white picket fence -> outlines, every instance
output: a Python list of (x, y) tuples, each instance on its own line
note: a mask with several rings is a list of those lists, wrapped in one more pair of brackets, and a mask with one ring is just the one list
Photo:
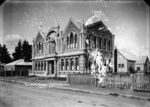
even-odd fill
[[(112, 88), (127, 89), (142, 91), (150, 91), (150, 74), (145, 74), (137, 73), (139, 74), (123, 75), (125, 76), (115, 75), (110, 75), (106, 76), (101, 86), (108, 88)], [(68, 74), (67, 76), (67, 80), (69, 84), (78, 84), (87, 85), (100, 86), (97, 80), (94, 76), (90, 75), (74, 74)]]

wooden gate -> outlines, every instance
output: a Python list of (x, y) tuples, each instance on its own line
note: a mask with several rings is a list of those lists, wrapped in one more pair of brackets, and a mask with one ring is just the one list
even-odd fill
[(150, 74), (138, 73), (134, 74), (131, 75), (132, 81), (132, 82), (131, 85), (132, 83), (131, 88), (132, 90), (143, 91), (149, 91), (150, 93)]

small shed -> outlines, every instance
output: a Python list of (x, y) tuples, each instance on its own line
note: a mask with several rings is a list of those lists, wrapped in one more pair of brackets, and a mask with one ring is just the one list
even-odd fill
[(10, 76), (28, 76), (29, 74), (29, 72), (32, 68), (32, 62), (25, 62), (24, 59), (20, 59), (15, 61), (14, 61), (5, 65), (4, 68), (5, 72), (5, 76), (9, 75)]

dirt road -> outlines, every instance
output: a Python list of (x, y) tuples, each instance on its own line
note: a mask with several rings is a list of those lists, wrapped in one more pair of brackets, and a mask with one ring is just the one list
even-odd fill
[(4, 82), (0, 81), (0, 107), (150, 107), (150, 101), (135, 99), (118, 97), (110, 96), (99, 95), (84, 93), (71, 91), (58, 89), (52, 88), (46, 88), (46, 89), (35, 87), (28, 87), (24, 85), (12, 83)]

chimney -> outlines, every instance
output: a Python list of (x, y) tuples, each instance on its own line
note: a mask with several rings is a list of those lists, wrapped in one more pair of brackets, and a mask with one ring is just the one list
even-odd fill
[(117, 73), (117, 59), (118, 61), (117, 56), (117, 50), (118, 52), (117, 48), (115, 48), (114, 53), (114, 73)]

